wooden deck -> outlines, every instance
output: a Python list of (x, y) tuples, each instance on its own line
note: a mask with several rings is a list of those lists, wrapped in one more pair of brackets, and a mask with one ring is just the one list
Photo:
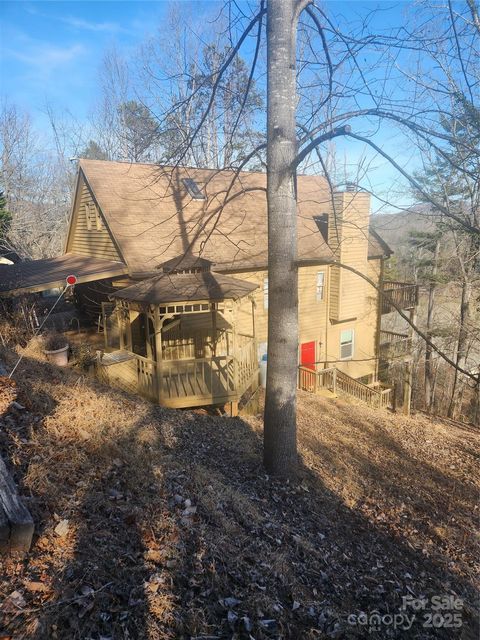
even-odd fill
[(258, 367), (256, 347), (253, 337), (243, 336), (235, 356), (227, 355), (198, 358), (186, 358), (175, 360), (163, 360), (158, 364), (153, 360), (125, 351), (117, 351), (105, 354), (97, 366), (97, 375), (104, 382), (131, 393), (136, 393), (165, 407), (178, 408), (223, 404), (230, 402), (237, 402), (248, 389), (255, 390), (258, 386)]
[(395, 306), (404, 310), (413, 309), (418, 303), (418, 285), (410, 283), (389, 281), (384, 283), (382, 302), (382, 314), (386, 314), (395, 310)]

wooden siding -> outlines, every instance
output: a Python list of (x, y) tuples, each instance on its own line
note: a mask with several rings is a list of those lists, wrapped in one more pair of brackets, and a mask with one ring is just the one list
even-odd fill
[[(298, 276), (299, 290), (299, 343), (316, 341), (317, 360), (322, 360), (325, 356), (328, 298), (329, 276), (331, 268), (329, 265), (318, 265), (299, 268)], [(235, 274), (235, 277), (244, 278), (251, 282), (256, 282), (259, 286), (252, 294), (256, 303), (255, 314), (255, 334), (258, 346), (268, 341), (268, 310), (264, 306), (263, 282), (267, 277), (267, 271), (252, 272)], [(249, 334), (251, 330), (246, 323), (252, 319), (247, 306), (242, 312), (245, 302), (240, 309), (238, 316), (239, 326), (239, 331)], [(325, 274), (323, 300), (317, 300), (317, 274), (320, 270)]]
[[(109, 260), (118, 261), (122, 260), (108, 231), (102, 213), (97, 207), (88, 186), (85, 182), (86, 181), (79, 179), (78, 191), (72, 219), (72, 227), (70, 231), (67, 247), (67, 251), (82, 255), (92, 256)], [(95, 208), (102, 223), (98, 226), (92, 216), (92, 223), (88, 225), (87, 218), (87, 211), (89, 207), (93, 217)]]
[[(353, 309), (354, 314), (353, 319), (340, 322), (329, 322), (327, 338), (327, 367), (334, 366), (345, 373), (354, 378), (372, 375), (375, 380), (376, 374), (376, 345), (379, 308), (378, 304), (379, 297), (377, 291), (365, 281), (353, 273), (354, 279), (352, 283), (353, 288), (362, 286), (363, 294), (361, 305)], [(350, 329), (354, 330), (354, 349), (352, 358), (348, 360), (341, 360), (340, 345), (341, 332)], [(370, 260), (362, 271), (375, 282), (379, 283), (381, 260)]]
[[(331, 288), (336, 286), (335, 277), (336, 267), (329, 265), (299, 267), (299, 344), (312, 341), (316, 341), (316, 358), (320, 368), (335, 366), (340, 370), (355, 378), (371, 375), (376, 378), (376, 343), (378, 312), (378, 292), (358, 276), (353, 274), (351, 285), (353, 291), (362, 290), (362, 296), (353, 296), (354, 301), (358, 302), (357, 306), (351, 305), (352, 320), (341, 322), (331, 322), (328, 302), (333, 298)], [(263, 282), (267, 275), (266, 270), (257, 272), (239, 273), (234, 275), (256, 283), (260, 286), (253, 294), (256, 303), (255, 324), (257, 344), (267, 343), (268, 337), (268, 310), (263, 307)], [(343, 329), (353, 329), (355, 334), (354, 354), (351, 360), (340, 361), (340, 334)], [(381, 259), (367, 261), (362, 271), (375, 282), (379, 282)], [(318, 271), (325, 271), (324, 292), (323, 300), (319, 301), (316, 296), (316, 280)], [(247, 307), (245, 313), (239, 312), (239, 330), (248, 333), (244, 324), (247, 319)]]
[[(334, 194), (336, 214), (329, 229), (329, 243), (337, 258), (341, 262), (349, 265), (365, 273), (367, 268), (369, 235), (369, 217), (370, 199), (369, 194), (361, 192), (343, 192)], [(330, 292), (330, 318), (334, 321), (342, 321), (354, 318), (363, 312), (365, 293), (365, 283), (354, 274), (335, 266), (332, 271), (332, 280)]]

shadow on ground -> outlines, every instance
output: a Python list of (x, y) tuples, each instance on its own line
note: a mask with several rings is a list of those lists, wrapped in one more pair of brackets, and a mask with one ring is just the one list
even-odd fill
[[(324, 456), (327, 465), (341, 470), (341, 455), (351, 455), (358, 473), (383, 483), (395, 503), (408, 499), (408, 476), (423, 474), (441, 488), (450, 482), (436, 468), (422, 467), (384, 433), (381, 441), (402, 464), (395, 472), (404, 479), (398, 487), (381, 476), (381, 464), (372, 475), (368, 460), (352, 448), (325, 446), (309, 432), (299, 436), (303, 443), (300, 473), (295, 483), (283, 483), (267, 478), (262, 467), (262, 444), (259, 420), (217, 418), (192, 412), (166, 411), (67, 374), (55, 382), (36, 361), (26, 362), (36, 378), (25, 377), (19, 385), (33, 420), (41, 414), (35, 393), (51, 408), (45, 417), (33, 424), (28, 443), (10, 441), (10, 455), (22, 460), (25, 469), (24, 486), (37, 504), (38, 529), (32, 553), (20, 564), (6, 563), (1, 576), (10, 581), (7, 591), (21, 591), (26, 605), (3, 613), (5, 629), (16, 638), (102, 639), (231, 638), (441, 638), (474, 637), (471, 609), (475, 591), (470, 579), (449, 568), (449, 560), (427, 544), (412, 543), (405, 523), (375, 522), (331, 486), (323, 473), (311, 465), (311, 456)], [(399, 613), (403, 596), (429, 597), (445, 594), (456, 595), (465, 600), (461, 628), (428, 628), (428, 618), (420, 611), (410, 629), (405, 618), (394, 629), (392, 614)], [(372, 448), (377, 447), (379, 432), (367, 425)], [(368, 614), (372, 627), (357, 623), (361, 612)], [(381, 622), (369, 616), (375, 612), (388, 616)], [(421, 517), (427, 517), (432, 504), (425, 503)], [(62, 536), (54, 530), (66, 520)], [(68, 396), (75, 383), (75, 400)]]

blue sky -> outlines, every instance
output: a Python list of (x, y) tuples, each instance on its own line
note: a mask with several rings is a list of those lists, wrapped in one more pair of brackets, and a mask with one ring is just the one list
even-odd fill
[[(47, 128), (46, 109), (49, 104), (58, 114), (65, 110), (80, 122), (86, 121), (98, 91), (98, 71), (104, 51), (115, 44), (127, 59), (149, 35), (160, 27), (168, 6), (168, 2), (116, 1), (104, 2), (96, 1), (44, 2), (3, 0), (0, 5), (1, 23), (0, 71), (1, 75), (0, 95), (30, 113), (33, 121), (40, 129)], [(334, 1), (328, 3), (328, 8), (349, 24), (379, 6), (383, 9), (375, 17), (377, 29), (387, 28), (392, 24), (398, 24), (413, 5), (409, 3)], [(372, 173), (374, 183), (381, 189), (389, 187), (395, 179), (395, 173), (382, 159), (373, 163), (377, 167)], [(354, 165), (365, 149), (362, 145), (351, 141), (342, 150), (349, 164)], [(191, 3), (197, 16), (203, 12), (210, 14), (212, 10), (223, 3), (198, 1)], [(404, 162), (410, 161), (408, 150), (404, 150)], [(396, 141), (391, 141), (400, 148)]]
[(31, 113), (33, 117), (44, 110), (47, 102), (70, 110), (77, 118), (82, 119), (86, 116), (95, 96), (98, 68), (104, 50), (115, 43), (127, 56), (129, 50), (134, 50), (155, 25), (160, 24), (166, 4), (158, 2), (56, 2), (2, 1), (1, 6), (1, 93)]
[[(47, 101), (68, 109), (80, 118), (84, 118), (95, 96), (98, 66), (104, 50), (115, 43), (128, 57), (129, 50), (134, 51), (147, 35), (160, 25), (168, 3), (155, 1), (108, 1), (33, 2), (26, 0), (4, 0), (0, 3), (1, 29), (0, 69), (1, 73), (1, 93), (30, 112), (43, 109)], [(347, 21), (354, 19), (370, 8), (382, 6), (389, 11), (379, 14), (378, 22), (384, 21), (386, 26), (410, 5), (406, 3), (351, 2), (329, 2), (329, 8), (344, 15)], [(195, 2), (195, 12), (207, 11), (215, 6), (221, 6), (218, 2)]]

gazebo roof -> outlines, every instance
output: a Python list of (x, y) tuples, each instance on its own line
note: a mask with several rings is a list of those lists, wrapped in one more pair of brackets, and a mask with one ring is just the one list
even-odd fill
[(160, 264), (157, 268), (166, 273), (173, 273), (192, 270), (193, 271), (210, 271), (211, 267), (214, 263), (209, 260), (196, 255), (190, 252), (175, 257)]
[(209, 271), (198, 271), (194, 273), (163, 273), (158, 276), (144, 280), (137, 284), (124, 288), (113, 294), (112, 298), (127, 300), (157, 305), (173, 302), (186, 301), (190, 302), (205, 300), (220, 301), (226, 299), (236, 300), (246, 296), (256, 289), (259, 285), (242, 280)]

